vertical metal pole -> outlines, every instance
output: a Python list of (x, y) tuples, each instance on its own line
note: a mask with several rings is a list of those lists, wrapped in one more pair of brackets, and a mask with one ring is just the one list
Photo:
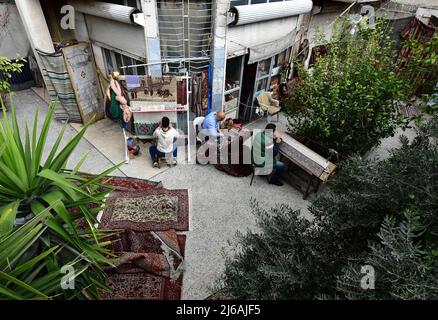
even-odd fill
[(190, 0), (187, 0), (187, 33), (188, 51), (189, 57), (188, 68), (188, 72), (191, 72), (191, 63), (192, 51), (191, 34), (190, 15)]
[(214, 5), (214, 16), (213, 31), (214, 29), (212, 64), (212, 88), (211, 111), (223, 111), (224, 90), (226, 54), (227, 48), (226, 49), (227, 14), (230, 2), (227, 0), (217, 0), (211, 3)]
[(181, 78), (186, 81), (186, 105), (187, 111), (186, 109), (187, 119), (187, 159), (189, 163), (191, 161), (190, 148), (190, 129), (191, 131), (190, 124), (190, 108), (189, 104), (190, 94), (193, 93), (189, 89), (190, 82), (189, 81), (190, 77), (188, 72), (186, 71), (185, 75)]
[(127, 136), (124, 128), (122, 128), (123, 131), (125, 152), (125, 164), (128, 164), (129, 162), (128, 148), (127, 141)]

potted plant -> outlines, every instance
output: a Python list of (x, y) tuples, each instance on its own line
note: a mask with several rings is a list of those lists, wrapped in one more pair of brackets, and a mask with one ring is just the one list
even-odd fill
[[(88, 126), (86, 126), (61, 148), (60, 146), (66, 126), (62, 130), (44, 160), (43, 156), (56, 104), (49, 106), (44, 122), (39, 129), (37, 109), (34, 120), (31, 130), (27, 125), (21, 133), (19, 127), (15, 110), (11, 103), (11, 116), (9, 120), (2, 103), (4, 118), (0, 126), (0, 298), (15, 299), (65, 299), (78, 298), (82, 299), (99, 298), (99, 289), (105, 289), (103, 265), (112, 264), (110, 251), (105, 248), (108, 243), (104, 241), (110, 232), (95, 228), (96, 216), (104, 202), (104, 198), (112, 189), (99, 181), (119, 166), (112, 167), (98, 175), (87, 177), (79, 171), (88, 154), (84, 155), (77, 165), (72, 169), (66, 169), (67, 161), (82, 138)], [(86, 222), (87, 228), (78, 228), (78, 221)]]

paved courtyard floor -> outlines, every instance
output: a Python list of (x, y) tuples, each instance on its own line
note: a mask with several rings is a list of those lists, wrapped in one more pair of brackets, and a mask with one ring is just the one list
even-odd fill
[[(172, 189), (187, 188), (190, 193), (190, 230), (187, 234), (185, 269), (182, 299), (205, 299), (212, 293), (210, 289), (222, 272), (224, 265), (224, 257), (222, 253), (227, 251), (229, 247), (227, 242), (233, 239), (237, 231), (244, 231), (250, 229), (255, 229), (255, 218), (252, 214), (250, 204), (251, 197), (257, 199), (262, 207), (268, 208), (280, 203), (286, 203), (296, 209), (301, 209), (302, 215), (311, 218), (307, 208), (312, 197), (307, 200), (302, 200), (302, 194), (289, 185), (279, 187), (268, 184), (264, 177), (256, 177), (252, 186), (249, 186), (250, 177), (236, 178), (219, 171), (210, 165), (204, 166), (192, 164), (180, 164), (174, 167), (163, 170), (154, 170), (149, 167), (151, 165), (145, 157), (144, 171), (134, 170), (125, 167), (115, 171), (113, 175), (146, 178), (156, 181), (162, 181), (165, 188)], [(120, 142), (114, 143), (110, 136), (101, 135), (99, 139), (109, 141), (99, 141), (98, 145), (106, 145), (104, 153), (96, 146), (96, 142), (90, 143), (87, 139), (83, 139), (68, 164), (72, 166), (90, 149), (90, 154), (82, 169), (91, 173), (98, 173), (115, 164), (112, 160), (107, 145), (113, 143), (116, 150), (123, 150)], [(40, 106), (40, 121), (42, 122), (47, 109), (47, 104), (31, 90), (18, 91), (14, 100), (20, 124), (32, 123), (35, 107)], [(61, 122), (54, 119), (47, 146), (47, 151), (52, 146), (63, 126)], [(387, 149), (396, 143), (396, 138), (389, 138), (383, 145), (372, 152), (369, 157), (382, 155), (387, 157)], [(67, 125), (63, 144), (78, 131), (73, 126)], [(265, 119), (251, 125), (252, 129), (265, 127)], [(280, 130), (285, 130), (286, 119), (282, 116), (279, 123)]]

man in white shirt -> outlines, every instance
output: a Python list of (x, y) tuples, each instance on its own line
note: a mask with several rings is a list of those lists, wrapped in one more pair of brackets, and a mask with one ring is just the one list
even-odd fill
[(160, 126), (154, 131), (153, 136), (157, 141), (156, 145), (152, 145), (149, 149), (154, 168), (158, 166), (158, 158), (163, 158), (168, 154), (173, 153), (173, 164), (176, 165), (177, 163), (176, 159), (177, 155), (177, 147), (174, 143), (175, 139), (178, 139), (179, 135), (177, 131), (172, 126), (168, 117), (163, 117), (161, 121)]

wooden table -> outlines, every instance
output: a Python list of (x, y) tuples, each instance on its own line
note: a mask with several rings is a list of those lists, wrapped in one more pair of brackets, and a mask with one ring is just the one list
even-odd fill
[(215, 150), (216, 154), (217, 163), (220, 163), (221, 152), (225, 149), (228, 156), (228, 149), (226, 149), (234, 143), (238, 142), (241, 137), (245, 140), (245, 138), (251, 138), (251, 131), (244, 129), (239, 130), (234, 128), (230, 129), (220, 129), (222, 136), (215, 138), (210, 137), (208, 141), (205, 142), (205, 147), (201, 150), (206, 150), (208, 147), (208, 150)]
[[(288, 159), (290, 163), (291, 163), (303, 171), (307, 174), (307, 184), (304, 192), (300, 187), (299, 189), (304, 193), (303, 199), (307, 198), (311, 191), (311, 187), (313, 186), (313, 192), (317, 192), (321, 183), (326, 181), (335, 172), (336, 166), (331, 162), (307, 147), (292, 137), (286, 132), (282, 137), (282, 141), (279, 145), (279, 152), (282, 157)], [(287, 171), (290, 172), (291, 166), (290, 164)], [(302, 178), (296, 172), (295, 176)]]

